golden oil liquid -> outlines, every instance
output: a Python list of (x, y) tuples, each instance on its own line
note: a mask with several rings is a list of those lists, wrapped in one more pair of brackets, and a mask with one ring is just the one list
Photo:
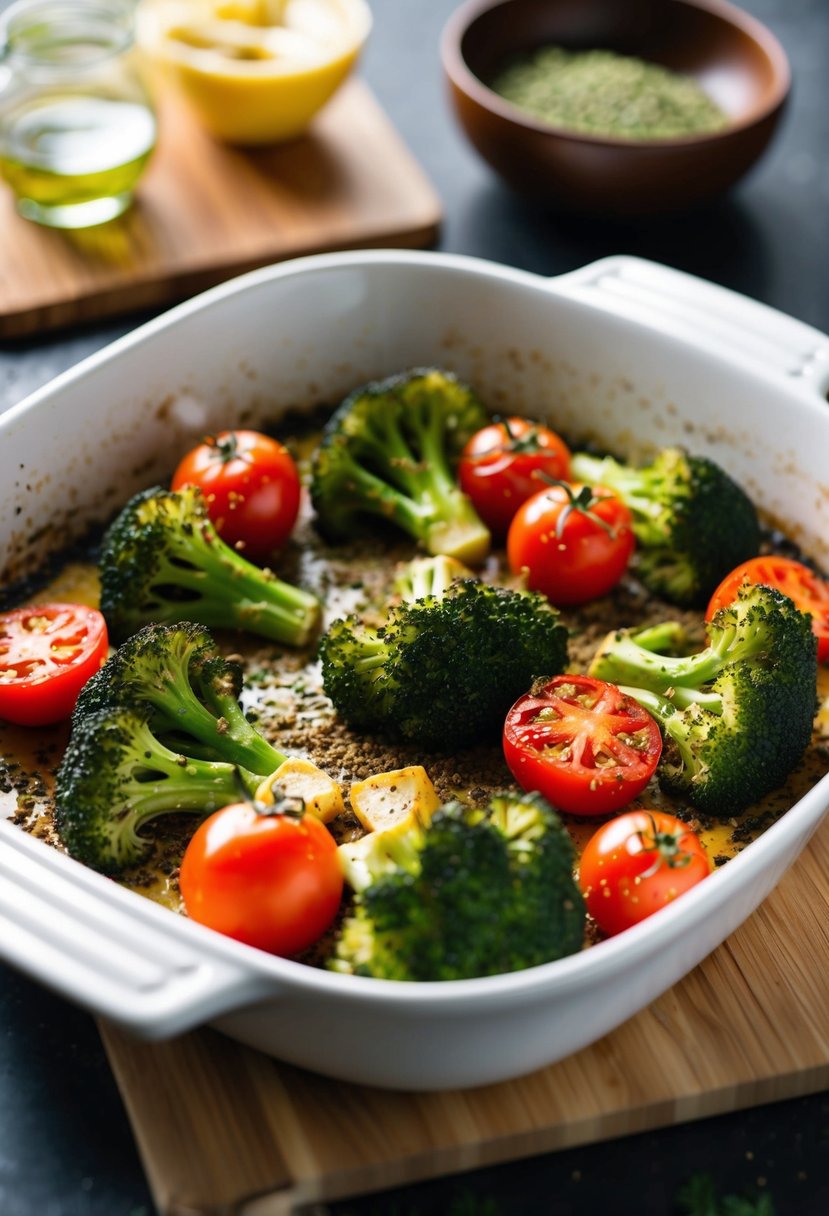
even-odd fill
[(66, 92), (31, 99), (5, 118), (5, 143), (0, 170), (18, 198), (18, 210), (28, 218), (57, 227), (82, 227), (112, 219), (128, 207), (133, 189), (148, 160), (156, 140), (156, 120), (149, 106), (126, 99), (76, 95)]

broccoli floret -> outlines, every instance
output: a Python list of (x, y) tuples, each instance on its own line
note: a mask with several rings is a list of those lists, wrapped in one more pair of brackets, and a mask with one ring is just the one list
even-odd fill
[(733, 815), (782, 784), (800, 759), (810, 740), (816, 706), (816, 643), (809, 616), (799, 611), (788, 597), (769, 587), (744, 585), (733, 604), (720, 610), (708, 625), (708, 647), (692, 656), (668, 656), (655, 651), (661, 639), (674, 641), (678, 632), (670, 624), (641, 631), (623, 631), (610, 635), (592, 663), (590, 674), (618, 685), (652, 713), (661, 726), (666, 743), (657, 772), (662, 786), (713, 816)]
[(635, 559), (635, 571), (650, 591), (680, 605), (702, 604), (731, 569), (759, 552), (760, 532), (756, 510), (747, 495), (716, 463), (706, 457), (689, 455), (678, 447), (665, 448), (650, 465), (635, 469), (609, 457), (600, 459), (578, 452), (571, 461), (571, 477), (591, 484), (604, 484), (616, 493), (632, 512), (634, 532), (639, 546)]
[(149, 706), (152, 710), (150, 726), (168, 747), (194, 757), (223, 760), (264, 776), (274, 772), (285, 760), (247, 720), (238, 703), (242, 690), (242, 667), (222, 657), (206, 627), (186, 622), (172, 625), (150, 624), (125, 642), (82, 689), (72, 720), (76, 724), (91, 714), (121, 706)]
[(450, 374), (434, 369), (419, 369), (362, 387), (348, 396), (326, 425), (321, 443), (314, 458), (311, 492), (321, 532), (332, 542), (350, 537), (367, 517), (380, 516), (407, 532), (432, 554), (448, 554), (474, 565), (482, 561), (490, 548), (490, 534), (457, 484), (453, 469), (468, 438), (488, 422), (488, 415), (471, 390)]
[(313, 596), (249, 562), (221, 540), (208, 517), (202, 493), (197, 487), (187, 486), (172, 493), (157, 487), (135, 494), (104, 536), (100, 561), (101, 607), (114, 640), (119, 642), (147, 623), (193, 621), (214, 628), (233, 628), (255, 633), (278, 642), (299, 646), (307, 644), (319, 622), (320, 606)]
[(148, 853), (150, 842), (139, 833), (142, 827), (157, 816), (173, 812), (196, 812), (202, 817), (255, 791), (262, 778), (229, 763), (192, 758), (172, 751), (159, 740), (149, 724), (150, 707), (132, 708), (122, 706), (90, 713), (75, 723), (56, 778), (55, 821), (61, 839), (71, 856), (102, 872), (113, 874), (141, 860)]
[(427, 981), (460, 979), (514, 971), (535, 966), (578, 951), (583, 944), (584, 904), (573, 877), (574, 845), (552, 807), (537, 794), (496, 793), (483, 811), (451, 801), (434, 813), (429, 825), (412, 824), (406, 833), (381, 833), (368, 835), (358, 864), (345, 863), (346, 877), (357, 890), (353, 913), (345, 919), (329, 967), (338, 971), (386, 979)]
[(567, 664), (567, 632), (556, 610), (542, 594), (505, 589), (466, 578), (444, 586), (442, 574), (430, 579), (428, 559), (411, 577), (411, 594), (418, 594), (424, 581), (441, 592), (393, 605), (383, 625), (376, 629), (353, 615), (334, 622), (320, 644), (324, 690), (349, 726), (444, 750), (489, 740), (500, 732), (507, 709), (537, 676), (559, 674)]

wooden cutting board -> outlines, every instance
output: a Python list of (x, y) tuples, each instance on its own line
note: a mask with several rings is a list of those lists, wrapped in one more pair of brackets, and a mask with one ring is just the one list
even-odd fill
[(162, 96), (159, 107), (160, 141), (131, 209), (117, 221), (69, 234), (43, 228), (17, 216), (10, 190), (0, 184), (0, 339), (15, 338), (119, 313), (165, 305), (246, 270), (297, 255), (336, 249), (375, 246), (422, 247), (435, 242), (441, 208), (436, 194), (366, 86), (358, 80), (349, 82), (320, 114), (307, 137), (282, 146), (250, 151), (219, 145), (208, 137), (171, 96)]
[(689, 976), (643, 1012), (588, 1049), (526, 1078), (476, 1090), (434, 1094), (394, 1093), (333, 1082), (278, 1063), (207, 1029), (163, 1044), (145, 1045), (102, 1025), (103, 1038), (131, 1120), (159, 1211), (165, 1216), (284, 1216), (309, 1202), (339, 1198), (823, 1090), (829, 1086), (829, 922), (829, 820), (782, 882), (749, 921)]

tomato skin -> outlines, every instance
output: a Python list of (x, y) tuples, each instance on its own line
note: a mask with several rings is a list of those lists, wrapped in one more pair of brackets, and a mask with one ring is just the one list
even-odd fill
[(0, 718), (19, 725), (36, 726), (50, 725), (66, 719), (71, 715), (80, 692), (87, 680), (100, 669), (108, 656), (108, 638), (105, 620), (98, 610), (85, 605), (58, 603), (47, 603), (27, 606), (0, 614)]
[(222, 539), (252, 560), (264, 561), (288, 539), (296, 521), (300, 503), (300, 480), (296, 466), (288, 450), (278, 441), (254, 431), (235, 430), (222, 432), (210, 437), (186, 454), (175, 470), (171, 484), (173, 491), (188, 485), (197, 485), (203, 492), (209, 516)]
[(668, 813), (653, 810), (634, 810), (605, 823), (590, 839), (582, 854), (579, 875), (579, 883), (589, 913), (606, 935), (614, 935), (644, 920), (705, 878), (711, 871), (711, 864), (699, 837), (688, 826)]
[(180, 887), (186, 910), (191, 919), (242, 942), (284, 957), (298, 954), (318, 940), (333, 921), (342, 899), (343, 877), (334, 840), (323, 824), (309, 812), (299, 817), (275, 807), (257, 803), (237, 803), (218, 810), (198, 827), (185, 851), (180, 870)]
[(658, 724), (638, 703), (615, 686), (590, 676), (560, 675), (520, 697), (507, 714), (502, 737), (506, 762), (519, 785), (527, 791), (538, 791), (561, 810), (577, 816), (604, 815), (620, 809), (643, 791), (656, 769), (663, 748)]
[(583, 492), (583, 487), (574, 484), (569, 490), (563, 486), (551, 486), (526, 501), (516, 513), (507, 535), (507, 556), (512, 573), (524, 572), (529, 588), (543, 593), (557, 606), (579, 605), (607, 594), (621, 580), (635, 548), (631, 514), (626, 506), (604, 486), (589, 487), (593, 500), (588, 510), (571, 509), (571, 497)]
[(731, 604), (736, 599), (739, 588), (744, 582), (772, 587), (788, 596), (800, 610), (811, 615), (813, 631), (818, 639), (818, 662), (829, 663), (829, 581), (822, 578), (804, 564), (793, 559), (768, 555), (753, 558), (736, 567), (720, 584), (713, 593), (706, 612), (706, 620), (710, 620), (718, 610)]
[(550, 428), (520, 417), (510, 417), (482, 428), (467, 442), (458, 464), (458, 474), (461, 487), (471, 500), (478, 514), (496, 537), (504, 538), (519, 506), (543, 487), (538, 474), (557, 480), (566, 480), (569, 474), (570, 452), (563, 440)]

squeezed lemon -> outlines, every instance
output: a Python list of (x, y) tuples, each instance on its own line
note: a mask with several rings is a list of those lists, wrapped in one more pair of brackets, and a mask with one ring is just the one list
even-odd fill
[(352, 71), (372, 23), (364, 0), (156, 0), (142, 0), (137, 11), (138, 42), (165, 78), (173, 82), (212, 136), (231, 143), (264, 144), (292, 139), (304, 133), (313, 118)]

